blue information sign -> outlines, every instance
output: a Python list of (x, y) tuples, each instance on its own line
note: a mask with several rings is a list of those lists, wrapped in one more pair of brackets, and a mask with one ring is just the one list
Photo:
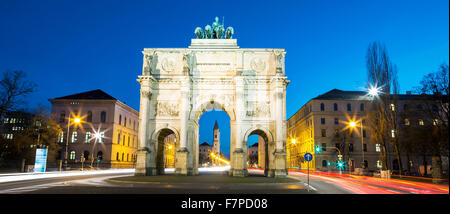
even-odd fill
[(313, 159), (313, 155), (311, 153), (307, 153), (304, 155), (304, 159), (309, 162), (310, 161)]
[(35, 163), (34, 172), (45, 172), (46, 168), (47, 154), (47, 149), (36, 149), (36, 154)]

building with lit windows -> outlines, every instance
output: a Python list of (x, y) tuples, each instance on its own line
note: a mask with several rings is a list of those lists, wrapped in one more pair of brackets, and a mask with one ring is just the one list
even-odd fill
[[(338, 155), (342, 155), (342, 159), (346, 164), (345, 171), (353, 171), (364, 166), (369, 171), (375, 172), (380, 169), (382, 165), (380, 158), (381, 146), (375, 143), (371, 136), (372, 131), (368, 128), (369, 126), (366, 120), (373, 98), (367, 96), (367, 92), (359, 91), (345, 91), (334, 89), (310, 100), (303, 106), (292, 116), (287, 120), (287, 160), (288, 168), (307, 169), (307, 163), (303, 157), (308, 152), (314, 155), (313, 161), (309, 162), (310, 170), (327, 171), (338, 171), (336, 164), (338, 159)], [(403, 126), (413, 123), (419, 125), (426, 123), (432, 123), (432, 120), (419, 113), (413, 118), (405, 118), (401, 116), (404, 109), (410, 106), (422, 106), (424, 101), (420, 95), (413, 95), (409, 93), (398, 95), (397, 105), (391, 104), (391, 111), (400, 111), (398, 119), (399, 129)], [(401, 155), (403, 170), (407, 169), (407, 163), (417, 173), (423, 173), (424, 162), (422, 157)], [(394, 171), (399, 169), (399, 163), (392, 147), (387, 146), (387, 162), (388, 168)], [(428, 154), (425, 158), (429, 165), (425, 166), (430, 170), (431, 158)], [(392, 130), (391, 137), (393, 138), (397, 137), (397, 130)], [(320, 148), (320, 153), (316, 152), (316, 148)]]
[(135, 166), (136, 158), (136, 153), (138, 146), (138, 135), (139, 113), (135, 110), (122, 102), (99, 89), (97, 90), (89, 91), (61, 97), (48, 100), (52, 103), (51, 111), (51, 115), (59, 124), (63, 131), (59, 134), (58, 141), (63, 148), (59, 154), (61, 160), (65, 160), (66, 145), (68, 145), (67, 149), (68, 157), (68, 166), (77, 168), (81, 166), (81, 162), (84, 161), (84, 167), (121, 168), (131, 168)]

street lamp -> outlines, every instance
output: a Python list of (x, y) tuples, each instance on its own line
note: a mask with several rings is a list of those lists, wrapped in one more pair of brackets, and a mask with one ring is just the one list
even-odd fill
[[(70, 124), (71, 116), (69, 113), (69, 116), (67, 124), (67, 138), (65, 152), (65, 156), (64, 167), (65, 171), (67, 169), (68, 161), (68, 147), (69, 143), (68, 145), (69, 140)], [(79, 117), (75, 117), (73, 120), (74, 124), (79, 124), (81, 123), (81, 119)]]
[[(364, 143), (363, 138), (364, 140), (363, 131), (363, 124), (361, 120), (360, 124), (360, 128), (361, 142), (362, 148), (361, 146), (362, 152), (362, 159), (361, 166), (363, 170), (365, 168), (364, 159)], [(350, 127), (353, 128), (357, 126), (357, 123), (354, 121), (350, 121), (349, 124)]]

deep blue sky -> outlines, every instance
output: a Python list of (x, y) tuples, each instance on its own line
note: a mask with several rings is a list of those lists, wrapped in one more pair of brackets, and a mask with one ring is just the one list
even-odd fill
[[(0, 5), (0, 71), (13, 70), (24, 70), (38, 85), (38, 92), (29, 97), (29, 109), (39, 104), (49, 106), (47, 99), (95, 89), (101, 89), (138, 110), (139, 106), (139, 85), (135, 80), (142, 70), (142, 49), (146, 48), (187, 47), (194, 36), (195, 27), (213, 23), (214, 16), (225, 17), (225, 26), (233, 26), (239, 46), (243, 48), (282, 48), (286, 50), (286, 74), (291, 81), (287, 90), (287, 117), (291, 116), (311, 98), (335, 88), (346, 90), (361, 90), (365, 85), (366, 76), (365, 55), (370, 42), (379, 41), (385, 44), (392, 61), (399, 68), (399, 81), (402, 93), (417, 85), (424, 74), (437, 70), (440, 64), (449, 62), (449, 1), (370, 1), (366, 0), (344, 1), (198, 1), (81, 1), (37, 1), (1, 0)], [(211, 125), (217, 119), (227, 119), (223, 116), (212, 116)], [(211, 132), (212, 126), (201, 133)]]

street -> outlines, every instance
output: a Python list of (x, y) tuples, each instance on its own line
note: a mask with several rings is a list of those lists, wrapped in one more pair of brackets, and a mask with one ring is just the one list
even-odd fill
[[(132, 177), (135, 169), (115, 169), (113, 170), (78, 171), (36, 173), (13, 173), (0, 175), (0, 194), (121, 194), (250, 194), (449, 194), (448, 185), (442, 185), (393, 179), (387, 180), (373, 177), (349, 175), (334, 173), (310, 173), (310, 186), (307, 185), (307, 174), (299, 171), (290, 171), (288, 178), (274, 182), (272, 178), (263, 177), (263, 169), (249, 169), (249, 176), (244, 178), (237, 178), (226, 176), (223, 171), (213, 171), (201, 170), (199, 176), (172, 176), (173, 171), (167, 168), (165, 176), (143, 177)], [(145, 182), (141, 179), (151, 179)], [(139, 181), (132, 179), (140, 179)]]

